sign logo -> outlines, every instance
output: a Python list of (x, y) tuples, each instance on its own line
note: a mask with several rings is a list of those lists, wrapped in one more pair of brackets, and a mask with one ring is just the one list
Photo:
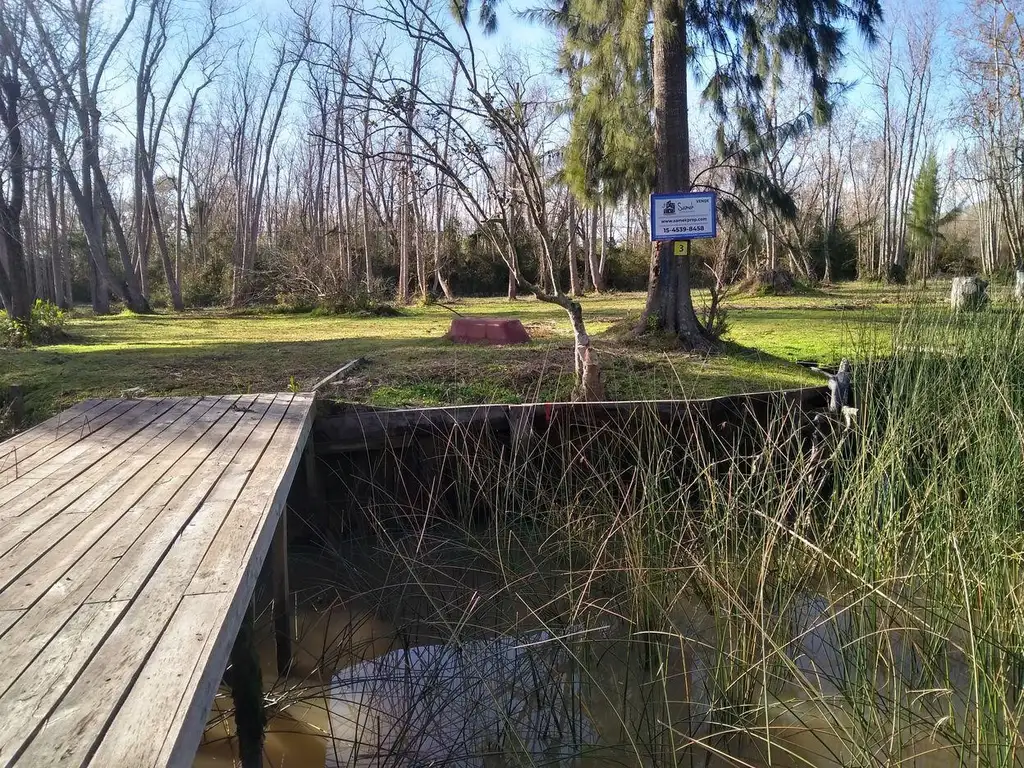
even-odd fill
[(662, 210), (662, 215), (674, 215), (676, 212), (676, 204), (674, 200), (667, 200), (664, 204)]

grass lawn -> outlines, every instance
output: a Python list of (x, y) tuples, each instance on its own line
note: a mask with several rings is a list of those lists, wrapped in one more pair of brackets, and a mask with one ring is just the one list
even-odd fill
[[(70, 322), (67, 344), (19, 350), (0, 348), (0, 387), (18, 383), (25, 388), (28, 417), (36, 421), (81, 398), (112, 395), (139, 386), (149, 395), (183, 395), (287, 390), (292, 385), (305, 389), (352, 358), (367, 359), (342, 386), (326, 391), (331, 397), (388, 406), (568, 399), (572, 385), (571, 334), (563, 311), (533, 300), (469, 299), (454, 306), (462, 314), (520, 317), (534, 339), (531, 344), (511, 347), (458, 346), (443, 339), (453, 314), (441, 306), (404, 308), (399, 317), (325, 317), (290, 314), (234, 314), (219, 310), (172, 315), (94, 317), (82, 311)], [(901, 297), (897, 292), (875, 285), (850, 284), (793, 297), (736, 297), (730, 301), (728, 343), (722, 353), (710, 357), (681, 354), (668, 344), (641, 344), (608, 331), (616, 324), (639, 313), (645, 297), (639, 294), (618, 294), (584, 298), (584, 311), (604, 373), (609, 397), (616, 399), (712, 396), (724, 393), (799, 386), (822, 380), (794, 363), (800, 358), (830, 363), (845, 355), (854, 356), (869, 343), (885, 343)], [(927, 300), (939, 301), (942, 285), (927, 293)]]

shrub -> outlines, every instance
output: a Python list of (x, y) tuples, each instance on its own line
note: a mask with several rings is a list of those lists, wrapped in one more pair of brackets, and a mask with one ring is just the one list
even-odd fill
[(906, 268), (902, 265), (893, 263), (888, 267), (886, 275), (886, 281), (891, 284), (896, 285), (905, 285), (907, 282)]
[(391, 281), (382, 278), (378, 278), (371, 281), (369, 289), (363, 281), (352, 281), (340, 282), (329, 290), (316, 293), (308, 289), (279, 294), (277, 298), (278, 305), (282, 310), (300, 313), (311, 312), (319, 316), (347, 314), (365, 314), (377, 316), (389, 316), (398, 312), (388, 304), (395, 290)]
[(68, 315), (56, 305), (38, 298), (33, 306), (28, 320), (13, 319), (4, 311), (0, 311), (0, 345), (18, 347), (36, 344), (42, 345), (55, 343), (66, 338), (65, 327)]
[(213, 258), (197, 271), (184, 274), (181, 281), (182, 297), (185, 306), (193, 308), (203, 308), (225, 304), (228, 294), (226, 287), (229, 271), (227, 263), (219, 258)]

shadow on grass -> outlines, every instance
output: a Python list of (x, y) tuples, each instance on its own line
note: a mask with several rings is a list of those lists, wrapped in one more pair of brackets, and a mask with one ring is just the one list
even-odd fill
[[(387, 406), (462, 404), (567, 400), (573, 387), (572, 344), (561, 338), (508, 347), (454, 345), (442, 339), (366, 337), (359, 338), (265, 342), (253, 341), (214, 341), (179, 347), (139, 344), (121, 348), (87, 345), (76, 351), (57, 348), (0, 352), (0, 384), (21, 384), (25, 389), (26, 416), (36, 422), (85, 397), (115, 397), (136, 386), (152, 397), (285, 391), (291, 388), (306, 389), (351, 359), (366, 359), (330, 396)], [(670, 399), (806, 385), (806, 371), (780, 358), (731, 343), (724, 354), (705, 359), (679, 355), (659, 355), (612, 344), (597, 347), (610, 399)]]

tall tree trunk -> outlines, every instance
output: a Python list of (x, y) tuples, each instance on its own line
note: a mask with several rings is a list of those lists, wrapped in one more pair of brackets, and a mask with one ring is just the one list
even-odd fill
[(427, 276), (426, 255), (423, 240), (423, 212), (414, 180), (413, 183), (413, 215), (412, 220), (413, 226), (414, 246), (418, 288), (421, 302), (425, 304), (429, 298), (429, 285)]
[(576, 211), (572, 194), (567, 192), (567, 230), (568, 244), (567, 248), (569, 268), (570, 292), (573, 297), (578, 297), (582, 293), (580, 285), (576, 251)]
[(603, 289), (603, 284), (598, 257), (599, 209), (599, 204), (593, 204), (589, 210), (588, 243), (588, 252), (587, 252), (589, 271), (593, 288), (596, 293), (600, 293)]
[(611, 214), (607, 207), (607, 203), (602, 196), (601, 207), (601, 242), (600, 255), (597, 272), (599, 278), (597, 282), (601, 291), (606, 290), (605, 274), (607, 267), (608, 245)]
[(25, 195), (25, 164), (19, 111), (21, 96), (21, 85), (16, 74), (5, 73), (0, 76), (0, 120), (3, 124), (8, 156), (8, 172), (10, 179), (10, 195), (8, 200), (0, 186), (0, 292), (5, 294), (5, 304), (10, 317), (20, 321), (28, 321), (31, 316), (32, 301), (25, 264), (25, 258), (21, 228), (21, 217)]
[(50, 260), (50, 265), (54, 302), (58, 307), (67, 308), (68, 302), (65, 296), (63, 281), (63, 275), (61, 235), (58, 223), (58, 202), (53, 180), (53, 164), (52, 147), (48, 147), (47, 151), (48, 159), (48, 166), (44, 171), (44, 180), (47, 208), (49, 236), (48, 240)]
[[(689, 192), (689, 132), (688, 128), (686, 22), (682, 4), (668, 0), (654, 0), (653, 79), (653, 96), (655, 116), (655, 158), (656, 176), (655, 193)], [(641, 323), (642, 330), (651, 322), (659, 329), (677, 336), (684, 348), (697, 349), (708, 347), (709, 340), (694, 311), (691, 293), (691, 257), (674, 257), (672, 242), (660, 242), (653, 245), (650, 267), (648, 300)]]

